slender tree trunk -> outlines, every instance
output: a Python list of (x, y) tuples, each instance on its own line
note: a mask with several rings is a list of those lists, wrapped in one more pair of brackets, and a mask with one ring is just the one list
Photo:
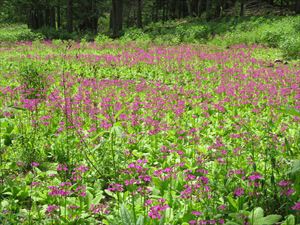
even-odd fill
[(198, 17), (200, 17), (202, 12), (202, 7), (201, 9), (202, 5), (202, 0), (198, 0), (197, 9), (197, 13)]
[(61, 26), (61, 14), (60, 5), (58, 5), (56, 9), (58, 10), (56, 10), (57, 18), (57, 28), (59, 29)]
[(38, 29), (44, 26), (45, 24), (44, 15), (42, 10), (38, 9), (36, 9), (36, 16), (37, 22), (37, 26), (36, 28)]
[(130, 27), (131, 25), (131, 16), (132, 8), (132, 4), (129, 3), (127, 6), (127, 15), (125, 21), (127, 27)]
[(244, 0), (241, 0), (240, 5), (241, 3), (240, 8), (240, 17), (243, 17), (244, 15)]
[(45, 24), (48, 28), (50, 25), (50, 8), (48, 5), (45, 9), (45, 17), (44, 22), (45, 20)]
[(163, 7), (162, 16), (162, 20), (165, 21), (166, 15), (165, 17), (166, 11), (165, 3), (163, 3)]
[(91, 8), (93, 15), (91, 19), (91, 26), (93, 33), (95, 33), (96, 35), (98, 28), (98, 21), (99, 17), (98, 12), (96, 5), (95, 0), (92, 0), (91, 3)]
[(211, 0), (206, 0), (206, 19), (209, 20), (211, 19), (211, 5), (212, 7), (211, 3), (212, 4)]
[(155, 3), (152, 3), (152, 11), (151, 9), (152, 17), (152, 21), (155, 21)]
[(163, 20), (167, 21), (169, 18), (169, 4), (168, 0), (166, 0), (165, 5), (165, 19)]
[(33, 29), (33, 15), (31, 7), (28, 11), (27, 16), (27, 22), (28, 28)]
[(137, 26), (138, 28), (142, 28), (143, 27), (142, 20), (142, 0), (137, 0)]
[(121, 0), (112, 0), (112, 19), (113, 37), (115, 38), (119, 37), (122, 30), (123, 24), (123, 1)]
[(159, 18), (159, 0), (156, 0), (155, 7), (155, 20), (153, 21), (157, 22)]
[(300, 0), (296, 0), (295, 9), (296, 14), (300, 14)]
[(186, 2), (188, 13), (189, 16), (192, 17), (192, 12), (191, 5), (192, 1), (190, 0), (186, 0)]
[(50, 27), (55, 28), (55, 13), (56, 15), (55, 11), (55, 7), (51, 7), (50, 10)]
[(73, 0), (68, 0), (67, 3), (67, 31), (71, 33), (72, 31), (73, 33)]
[(111, 8), (110, 15), (109, 26), (110, 30), (113, 30), (113, 26), (114, 22), (113, 19), (114, 21), (113, 11)]

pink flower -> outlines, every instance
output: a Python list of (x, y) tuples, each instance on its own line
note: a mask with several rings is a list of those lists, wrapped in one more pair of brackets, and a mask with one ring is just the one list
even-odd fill
[(243, 195), (244, 193), (244, 189), (242, 188), (238, 188), (234, 190), (234, 195), (237, 197), (239, 197)]
[(253, 181), (261, 179), (262, 177), (259, 173), (255, 172), (253, 173), (251, 174), (253, 175), (251, 175), (247, 178), (251, 181)]
[(225, 210), (226, 209), (226, 205), (222, 204), (224, 205), (221, 205), (217, 208), (220, 210)]
[(295, 203), (295, 204), (292, 208), (293, 210), (300, 211), (300, 202), (299, 202)]
[(32, 162), (31, 165), (33, 167), (38, 167), (40, 164), (37, 162)]
[(68, 169), (66, 165), (64, 164), (58, 164), (57, 169), (57, 171), (68, 171)]
[(196, 216), (201, 216), (202, 214), (202, 212), (198, 211), (192, 211), (192, 214)]
[(55, 205), (48, 205), (47, 209), (46, 210), (46, 214), (49, 214), (50, 215), (55, 212), (55, 211), (59, 209), (59, 206)]
[(290, 185), (290, 181), (286, 180), (283, 180), (281, 181), (277, 184), (281, 187), (285, 187)]

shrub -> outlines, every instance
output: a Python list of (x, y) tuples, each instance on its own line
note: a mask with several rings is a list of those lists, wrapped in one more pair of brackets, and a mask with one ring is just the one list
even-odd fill
[(102, 34), (98, 34), (95, 39), (94, 41), (99, 44), (107, 43), (112, 41), (112, 40), (109, 36)]
[(291, 37), (286, 37), (284, 41), (281, 43), (280, 47), (286, 57), (295, 58), (296, 58), (300, 57), (300, 37), (298, 36), (289, 36)]
[(14, 24), (2, 24), (0, 27), (0, 41), (6, 42), (25, 41), (30, 41), (42, 39), (44, 38), (44, 36), (38, 33), (35, 33), (29, 30), (26, 25)]
[(51, 39), (49, 40), (56, 39), (68, 40), (71, 39), (78, 39), (77, 35), (74, 33), (69, 33), (65, 30), (61, 29), (56, 30), (55, 28), (54, 28), (45, 27), (41, 28), (34, 32), (42, 34), (46, 39)]
[(145, 42), (149, 42), (151, 40), (150, 36), (142, 31), (142, 29), (134, 28), (129, 28), (121, 38), (121, 41), (132, 41)]

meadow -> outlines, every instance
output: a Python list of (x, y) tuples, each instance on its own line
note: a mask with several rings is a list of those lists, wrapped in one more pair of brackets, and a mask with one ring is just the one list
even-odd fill
[(104, 40), (100, 42), (40, 41), (4, 42), (0, 46), (0, 151), (1, 155), (0, 224), (101, 224), (124, 225), (189, 225), (216, 224), (239, 225), (292, 225), (300, 223), (300, 128), (300, 61), (282, 62), (276, 59), (276, 50), (257, 44), (237, 44), (226, 48), (209, 45), (178, 43), (174, 45)]

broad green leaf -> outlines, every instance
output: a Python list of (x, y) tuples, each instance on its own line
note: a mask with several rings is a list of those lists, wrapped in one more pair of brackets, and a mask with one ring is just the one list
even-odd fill
[(254, 220), (254, 225), (272, 225), (278, 222), (281, 218), (281, 216), (279, 215), (270, 215), (259, 219), (255, 221)]
[(300, 117), (300, 111), (296, 109), (288, 107), (283, 108), (279, 109), (280, 112), (293, 116), (297, 116)]
[(230, 196), (227, 197), (227, 198), (230, 204), (237, 210), (238, 210), (238, 205), (237, 201)]
[(165, 216), (162, 216), (159, 222), (159, 225), (164, 225), (165, 223)]
[(255, 208), (250, 214), (248, 218), (250, 219), (251, 223), (253, 223), (252, 219), (253, 221), (254, 219), (254, 223), (257, 219), (263, 218), (264, 216), (264, 212), (262, 208), (258, 207), (259, 208)]
[(291, 170), (287, 173), (289, 174), (294, 174), (300, 172), (300, 160), (295, 160)]
[(92, 202), (90, 203), (95, 205), (99, 203), (103, 198), (103, 197), (102, 193), (100, 193), (91, 201)]
[(295, 216), (293, 215), (289, 215), (286, 219), (282, 224), (283, 225), (295, 225)]
[(136, 225), (144, 225), (144, 216), (142, 215), (140, 215), (137, 221)]
[(225, 225), (240, 225), (240, 224), (235, 222), (229, 221), (230, 222), (226, 222)]
[(120, 210), (120, 214), (122, 221), (123, 225), (134, 225), (134, 222), (133, 222), (129, 212), (125, 206), (123, 205), (122, 205)]

